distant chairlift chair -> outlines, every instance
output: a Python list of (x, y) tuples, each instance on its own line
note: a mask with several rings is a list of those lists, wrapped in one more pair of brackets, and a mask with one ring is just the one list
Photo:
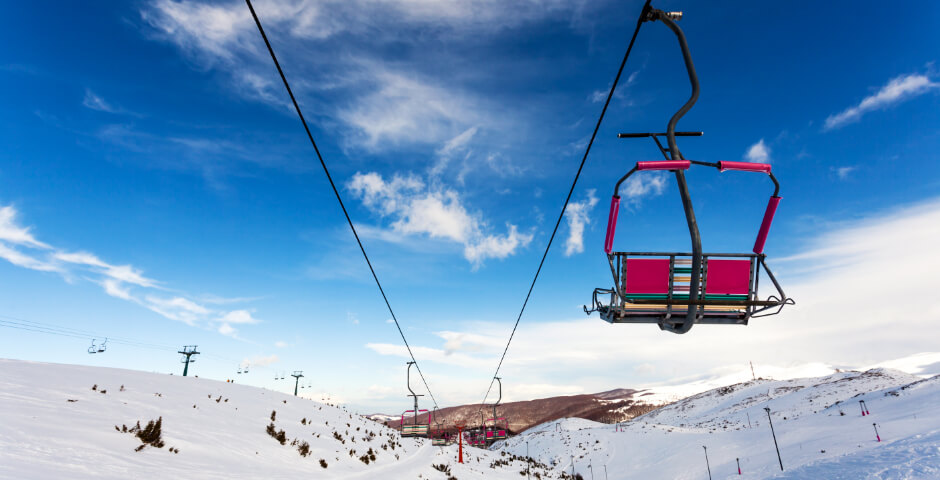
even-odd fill
[[(429, 411), (425, 409), (418, 409), (418, 397), (424, 395), (415, 394), (410, 386), (410, 368), (415, 362), (407, 362), (407, 387), (410, 393), (408, 396), (414, 397), (414, 409), (405, 411), (401, 416), (400, 431), (402, 437), (428, 437), (430, 431), (431, 415)], [(405, 424), (406, 416), (409, 412), (413, 413), (413, 421), (409, 424)], [(419, 423), (422, 412), (427, 414), (426, 422)]]

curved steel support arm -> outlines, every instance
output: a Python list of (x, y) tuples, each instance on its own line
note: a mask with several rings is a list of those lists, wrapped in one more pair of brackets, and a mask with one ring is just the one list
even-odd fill
[(699, 95), (699, 83), (686, 39), (684, 34), (673, 19), (671, 15), (659, 9), (651, 9), (647, 18), (651, 21), (660, 20), (674, 32), (678, 39), (692, 88), (692, 92), (689, 99), (673, 116), (668, 123), (667, 134), (667, 139), (672, 159), (682, 159), (675, 140), (675, 132), (676, 126), (680, 118), (691, 109), (697, 100)]
[[(670, 154), (673, 160), (683, 159), (675, 140), (675, 130), (679, 119), (693, 107), (699, 95), (699, 84), (691, 56), (685, 36), (670, 14), (657, 9), (651, 9), (647, 18), (651, 21), (660, 20), (674, 32), (677, 37), (683, 56), (692, 89), (691, 95), (687, 102), (670, 118), (667, 129), (667, 138)], [(690, 300), (694, 301), (698, 299), (702, 261), (702, 252), (701, 239), (685, 178), (684, 172), (678, 169), (675, 173), (685, 212), (691, 239), (693, 256), (690, 283)], [(692, 327), (698, 313), (698, 308), (689, 308), (685, 321), (681, 324), (675, 326), (665, 323), (660, 324), (660, 328), (679, 334), (688, 332)]]

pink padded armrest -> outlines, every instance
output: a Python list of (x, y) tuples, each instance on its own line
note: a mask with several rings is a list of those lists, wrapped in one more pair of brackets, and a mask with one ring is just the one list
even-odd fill
[(729, 161), (718, 161), (720, 172), (728, 170), (747, 171), (754, 172), (771, 173), (771, 165), (764, 163), (743, 162)]
[(706, 294), (720, 294), (745, 295), (749, 293), (750, 287), (750, 260), (730, 260), (708, 259), (707, 264), (706, 287)]
[(766, 240), (777, 208), (782, 197), (771, 197), (766, 208), (764, 217), (757, 236), (753, 250), (754, 253), (759, 254), (763, 253)]
[(616, 228), (617, 221), (619, 210), (620, 200), (620, 196), (613, 196), (611, 202), (606, 236), (604, 246), (605, 253), (610, 254), (612, 250)]
[(646, 294), (667, 294), (669, 286), (669, 259), (628, 259), (626, 260), (625, 287), (625, 293)]
[(645, 161), (637, 162), (636, 169), (640, 171), (651, 170), (685, 170), (690, 169), (691, 161), (687, 160), (666, 160), (662, 161)]

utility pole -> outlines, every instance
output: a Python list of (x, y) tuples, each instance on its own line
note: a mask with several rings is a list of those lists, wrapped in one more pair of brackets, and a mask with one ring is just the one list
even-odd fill
[(572, 468), (572, 476), (573, 478), (575, 474), (574, 467), (574, 458), (575, 457), (571, 456)]
[(749, 416), (749, 412), (746, 412), (747, 417), (749, 426), (749, 428), (752, 428), (751, 423)]
[(592, 465), (593, 464), (589, 463), (589, 470), (591, 473), (591, 480), (594, 480), (593, 474), (593, 470)]
[(302, 371), (295, 371), (290, 375), (295, 378), (295, 387), (294, 394), (296, 397), (298, 393), (298, 389), (299, 379), (303, 377), (304, 377)]
[(604, 467), (605, 475), (605, 480), (607, 480), (608, 479), (607, 474), (607, 468), (605, 463)]
[(191, 359), (191, 356), (201, 354), (196, 350), (198, 346), (194, 345), (189, 346), (184, 346), (182, 350), (177, 352), (185, 356), (181, 359), (181, 363), (185, 363), (184, 369), (183, 376), (187, 376), (188, 372), (188, 367), (191, 362), (195, 362), (195, 359)]
[(774, 429), (773, 428), (772, 421), (770, 413), (770, 407), (764, 407), (764, 409), (767, 413), (774, 441), (780, 467), (782, 472), (784, 469), (782, 463), (782, 458), (781, 460), (779, 449), (775, 435)]
[(707, 454), (707, 447), (703, 445), (703, 448), (705, 452), (706, 463), (709, 479), (710, 480), (712, 480), (712, 477), (710, 471), (710, 467)]
[(752, 374), (752, 380), (755, 380), (756, 382), (756, 376), (754, 372), (753, 362), (749, 362)]

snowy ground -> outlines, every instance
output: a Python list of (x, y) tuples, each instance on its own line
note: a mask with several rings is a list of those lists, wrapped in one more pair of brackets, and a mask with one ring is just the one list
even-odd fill
[[(782, 381), (759, 380), (705, 392), (625, 423), (621, 433), (612, 426), (579, 419), (567, 419), (541, 425), (495, 446), (516, 455), (525, 455), (526, 447), (534, 459), (570, 471), (572, 467), (586, 478), (609, 479), (708, 479), (704, 445), (707, 449), (712, 478), (871, 479), (940, 479), (940, 376), (925, 380), (895, 370), (877, 369), (863, 373), (845, 372), (823, 377)], [(785, 471), (781, 472), (764, 406), (770, 408)], [(865, 400), (872, 415), (861, 416), (858, 400)], [(882, 441), (877, 443), (873, 423), (877, 422)], [(735, 458), (739, 458), (743, 475), (739, 477)]]
[[(566, 419), (541, 425), (497, 445), (490, 451), (465, 447), (466, 465), (456, 464), (456, 447), (433, 447), (428, 440), (406, 439), (378, 423), (331, 406), (259, 388), (208, 380), (116, 369), (0, 360), (0, 479), (122, 478), (324, 478), (519, 479), (524, 475), (525, 463), (512, 457), (530, 455), (551, 468), (531, 468), (532, 478), (557, 478), (573, 469), (587, 479), (706, 479), (705, 445), (713, 478), (940, 479), (940, 376), (924, 380), (895, 370), (879, 369), (863, 372), (844, 372), (822, 377), (778, 381), (761, 379), (703, 392), (629, 422), (621, 428), (581, 419)], [(162, 417), (164, 447), (136, 450), (142, 442), (132, 434), (119, 431)], [(764, 407), (770, 407), (785, 470), (780, 470)], [(274, 432), (284, 431), (285, 445), (266, 433), (274, 410)], [(872, 415), (861, 417), (859, 399), (865, 400)], [(877, 422), (882, 441), (877, 443), (872, 423)], [(310, 454), (302, 457), (299, 448), (306, 441)], [(735, 459), (739, 457), (743, 475), (738, 477)], [(432, 466), (447, 465), (449, 476)]]
[[(518, 479), (526, 463), (509, 460), (498, 452), (464, 448), (466, 464), (456, 464), (457, 447), (433, 447), (428, 440), (401, 439), (396, 432), (374, 422), (331, 406), (259, 388), (204, 379), (156, 374), (118, 369), (0, 360), (0, 478), (36, 479), (93, 478), (99, 479), (162, 478), (223, 479), (242, 478), (293, 479), (305, 477), (355, 479), (377, 478), (444, 479), (448, 476), (431, 466), (446, 464), (456, 479)], [(139, 420), (142, 426), (162, 416), (163, 448), (148, 447), (135, 451), (142, 443), (133, 434), (116, 431), (115, 427), (134, 427)], [(275, 431), (285, 430), (285, 445), (265, 432), (275, 410)], [(309, 456), (301, 456), (298, 449), (300, 442), (309, 443)], [(533, 468), (545, 478), (558, 478), (553, 474)]]

